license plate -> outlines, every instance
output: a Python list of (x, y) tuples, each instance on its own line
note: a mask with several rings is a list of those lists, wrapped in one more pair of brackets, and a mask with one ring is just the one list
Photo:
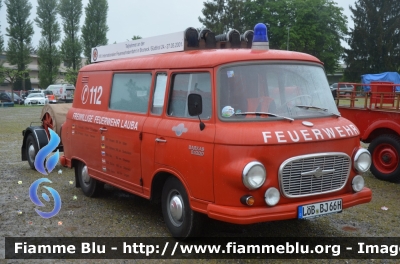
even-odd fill
[(339, 199), (335, 200), (317, 203), (301, 206), (298, 207), (298, 219), (302, 219), (318, 217), (323, 215), (335, 213), (342, 212), (342, 199)]

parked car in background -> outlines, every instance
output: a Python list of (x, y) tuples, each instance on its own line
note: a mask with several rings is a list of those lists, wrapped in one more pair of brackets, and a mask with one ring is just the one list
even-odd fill
[(75, 90), (75, 86), (71, 84), (52, 84), (47, 87), (46, 91), (52, 91), (55, 96), (57, 101), (63, 101), (69, 103), (73, 101), (73, 98)]
[(30, 93), (25, 100), (25, 105), (34, 104), (42, 104), (40, 105), (48, 104), (49, 102), (48, 98), (46, 97), (44, 93)]
[(340, 83), (340, 86), (338, 83), (334, 83), (330, 85), (330, 88), (333, 96), (336, 97), (337, 95), (337, 90), (339, 90), (339, 92), (342, 96), (344, 94), (348, 94), (350, 95), (354, 90), (354, 86), (350, 84)]
[[(9, 92), (1, 92), (0, 95), (0, 102), (12, 102), (11, 95), (11, 93)], [(24, 103), (24, 99), (21, 98), (21, 97), (14, 93), (14, 104), (17, 104), (22, 105)]]
[(48, 99), (50, 104), (55, 103), (53, 104), (57, 103), (57, 100), (55, 96), (52, 91), (48, 90), (44, 90), (43, 92), (46, 96)]
[(33, 89), (24, 91), (23, 90), (21, 96), (24, 100), (29, 94), (34, 93), (41, 93), (42, 91), (41, 89), (37, 88)]

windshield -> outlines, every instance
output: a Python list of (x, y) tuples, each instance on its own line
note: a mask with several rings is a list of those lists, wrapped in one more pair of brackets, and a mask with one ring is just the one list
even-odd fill
[(71, 95), (71, 97), (74, 93), (75, 89), (66, 89), (66, 91), (67, 95)]
[(28, 95), (28, 98), (37, 97), (44, 97), (44, 94), (38, 93), (32, 93)]
[(340, 115), (332, 96), (323, 68), (318, 65), (310, 64), (291, 64), (265, 63), (263, 64), (239, 64), (231, 66), (225, 66), (220, 69), (218, 75), (218, 105), (219, 115), (222, 120), (248, 120), (248, 118), (256, 118), (272, 120), (287, 118), (318, 117), (330, 115)]
[[(22, 98), (19, 97), (21, 96), (18, 96), (15, 92), (14, 95), (14, 100), (17, 99), (17, 100)], [(11, 93), (7, 92), (7, 94), (11, 99)]]

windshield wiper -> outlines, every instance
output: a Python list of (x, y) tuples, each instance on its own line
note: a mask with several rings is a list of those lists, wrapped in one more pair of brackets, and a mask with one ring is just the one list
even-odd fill
[(301, 108), (303, 108), (307, 110), (309, 109), (313, 109), (318, 110), (327, 111), (328, 109), (315, 106), (307, 105), (296, 105), (296, 107)]
[[(315, 106), (309, 105), (296, 105), (296, 107), (306, 109), (306, 110), (311, 109), (325, 111), (325, 113), (328, 109)], [(342, 117), (341, 116), (340, 114), (336, 114), (336, 113), (331, 112), (329, 113), (338, 117)]]
[(266, 115), (268, 116), (281, 118), (291, 121), (291, 122), (295, 120), (294, 119), (287, 117), (281, 116), (273, 113), (263, 112), (243, 112), (239, 113), (235, 113), (235, 115), (255, 115), (257, 116)]

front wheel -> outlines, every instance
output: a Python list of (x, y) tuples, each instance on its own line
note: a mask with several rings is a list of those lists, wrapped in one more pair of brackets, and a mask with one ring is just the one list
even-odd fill
[(26, 142), (26, 156), (29, 164), (32, 169), (35, 169), (35, 165), (34, 164), (36, 156), (39, 150), (39, 148), (33, 134), (29, 134), (27, 137)]
[(396, 182), (400, 181), (400, 138), (395, 135), (388, 134), (386, 135), (382, 135), (372, 141), (369, 146), (367, 150), (371, 153), (372, 159), (371, 172), (378, 179), (392, 182)]
[(177, 178), (171, 177), (167, 179), (167, 180), (163, 188), (162, 195), (162, 207), (163, 217), (166, 224), (169, 230), (173, 237), (183, 240), (197, 235), (200, 229), (200, 215), (192, 210), (190, 207), (188, 196), (184, 187), (180, 181)]
[(337, 91), (335, 90), (330, 91), (332, 92), (332, 95), (335, 100), (337, 96)]
[(80, 186), (85, 196), (90, 197), (94, 197), (98, 195), (101, 190), (103, 186), (103, 184), (97, 180), (89, 176), (88, 169), (85, 163), (79, 162), (78, 166), (74, 169), (76, 169), (75, 173), (79, 181)]

